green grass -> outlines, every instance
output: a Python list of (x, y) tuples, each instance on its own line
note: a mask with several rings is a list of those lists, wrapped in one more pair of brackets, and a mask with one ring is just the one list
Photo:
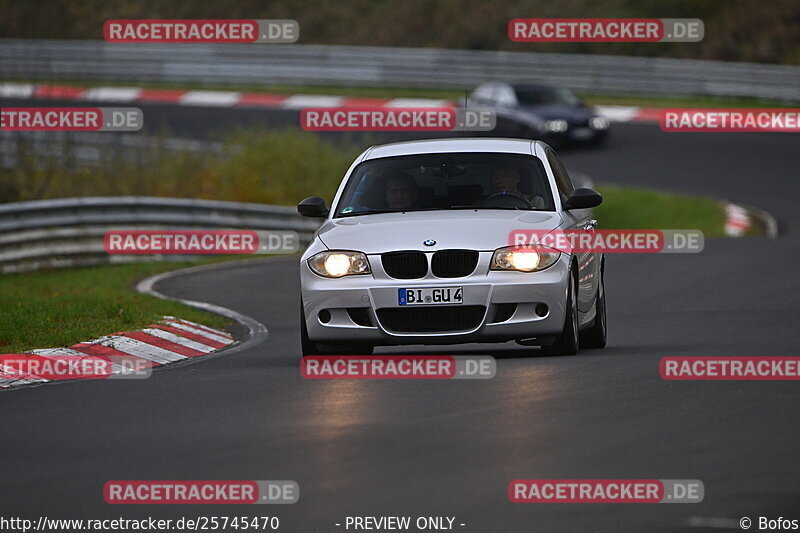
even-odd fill
[[(367, 98), (421, 98), (455, 100), (465, 97), (465, 90), (401, 87), (359, 87), (296, 85), (220, 84), (153, 82), (128, 82), (77, 80), (54, 80), (35, 83), (84, 87), (115, 86), (194, 90), (213, 90), (263, 93), (283, 95), (308, 94)], [(578, 92), (579, 96), (589, 105), (617, 105), (665, 108), (673, 107), (708, 108), (785, 108), (796, 107), (798, 102), (752, 98), (696, 95), (674, 96), (667, 95), (659, 96), (630, 94), (613, 95)], [(31, 80), (1, 80), (30, 84)], [(475, 87), (466, 87), (467, 92)]]
[(731, 97), (695, 95), (677, 96), (663, 95), (665, 96), (613, 95), (581, 94), (584, 101), (591, 105), (617, 105), (662, 108), (792, 108), (797, 106), (797, 102), (774, 100), (769, 100), (747, 97)]
[(134, 195), (168, 197), (187, 197), (203, 199), (295, 205), (306, 196), (319, 195), (330, 200), (347, 169), (360, 150), (350, 145), (332, 145), (313, 133), (292, 129), (284, 131), (266, 131), (256, 129), (234, 132), (227, 136), (224, 158), (211, 153), (189, 152), (172, 153), (158, 148), (136, 151), (134, 158), (124, 144), (104, 146), (101, 165), (94, 167), (70, 167), (59, 162), (70, 157), (70, 141), (52, 144), (52, 158), (23, 150), (19, 165), (13, 169), (0, 169), (0, 202), (84, 196), (117, 196)]
[(135, 292), (133, 287), (138, 280), (153, 274), (192, 264), (191, 262), (113, 265), (1, 275), (0, 283), (0, 353), (13, 353), (32, 349), (68, 346), (112, 333), (140, 329), (159, 320), (166, 314), (221, 328), (231, 324), (229, 319), (174, 302), (160, 299)]
[(707, 197), (665, 193), (646, 189), (631, 188), (605, 184), (598, 184), (597, 189), (604, 197), (603, 204), (594, 210), (600, 224), (598, 229), (698, 229), (703, 231), (706, 237), (724, 237), (724, 224), (726, 218), (723, 205), (719, 202)]

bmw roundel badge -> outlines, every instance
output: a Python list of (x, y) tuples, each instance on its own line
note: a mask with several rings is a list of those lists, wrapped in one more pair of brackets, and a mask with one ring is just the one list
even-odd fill
[(432, 246), (436, 244), (436, 241), (431, 239), (428, 239), (422, 242), (426, 246)]

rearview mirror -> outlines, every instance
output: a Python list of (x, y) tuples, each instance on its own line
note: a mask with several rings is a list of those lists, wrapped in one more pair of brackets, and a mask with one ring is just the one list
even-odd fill
[(319, 197), (309, 197), (300, 202), (297, 207), (298, 213), (304, 216), (314, 218), (324, 218), (328, 215), (329, 211), (325, 203), (325, 200)]
[(564, 210), (581, 209), (586, 209), (595, 207), (601, 204), (603, 199), (602, 195), (590, 188), (578, 188), (573, 191), (563, 207)]

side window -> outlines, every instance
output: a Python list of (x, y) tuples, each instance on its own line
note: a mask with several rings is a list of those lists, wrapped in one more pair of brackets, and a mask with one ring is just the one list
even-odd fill
[(550, 165), (554, 175), (561, 198), (563, 204), (573, 191), (574, 187), (565, 168), (557, 156), (554, 151), (548, 149), (546, 152), (548, 161)]
[(485, 84), (480, 86), (474, 90), (471, 97), (475, 102), (488, 104), (492, 102), (493, 86), (489, 84)]
[(495, 99), (498, 105), (509, 107), (512, 107), (516, 105), (516, 98), (514, 94), (512, 89), (507, 86), (503, 85), (498, 85), (497, 89), (495, 92)]

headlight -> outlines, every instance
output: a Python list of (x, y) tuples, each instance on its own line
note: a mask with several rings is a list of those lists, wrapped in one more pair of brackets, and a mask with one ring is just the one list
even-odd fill
[(492, 258), (490, 270), (498, 270), (529, 272), (540, 271), (549, 267), (556, 263), (560, 256), (561, 252), (557, 250), (543, 246), (538, 245), (534, 248), (528, 247), (511, 247), (501, 248), (495, 251)]
[(308, 264), (312, 271), (321, 276), (331, 278), (337, 278), (349, 275), (370, 274), (371, 270), (366, 255), (360, 252), (348, 251), (325, 251), (317, 254), (308, 259)]
[(544, 123), (545, 131), (553, 133), (557, 133), (566, 131), (568, 127), (568, 124), (566, 120), (549, 120)]
[(594, 129), (600, 130), (609, 129), (610, 123), (608, 119), (601, 117), (594, 117), (590, 119), (589, 124)]

